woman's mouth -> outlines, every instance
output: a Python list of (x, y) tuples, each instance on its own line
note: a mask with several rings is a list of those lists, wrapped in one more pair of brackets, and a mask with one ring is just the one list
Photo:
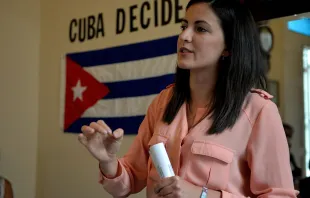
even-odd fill
[(193, 51), (187, 48), (183, 47), (182, 46), (179, 50), (179, 53), (184, 54), (188, 54), (193, 53)]

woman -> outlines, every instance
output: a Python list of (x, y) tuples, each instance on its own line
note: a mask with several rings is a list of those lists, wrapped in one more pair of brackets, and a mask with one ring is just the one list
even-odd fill
[[(207, 191), (207, 198), (230, 197), (297, 197), (293, 185), (289, 162), (289, 154), (284, 131), (276, 105), (270, 101), (271, 96), (262, 90), (253, 88), (264, 88), (265, 84), (264, 68), (261, 61), (259, 38), (256, 27), (250, 12), (242, 5), (231, 0), (216, 0), (211, 2), (207, 0), (191, 0), (187, 6), (185, 17), (181, 26), (182, 31), (179, 37), (177, 67), (175, 84), (162, 91), (154, 100), (148, 109), (147, 114), (141, 125), (137, 136), (129, 151), (124, 157), (117, 159), (116, 155), (120, 147), (123, 136), (123, 129), (118, 129), (113, 132), (102, 120), (82, 127), (82, 132), (79, 136), (80, 141), (99, 162), (100, 172), (100, 181), (108, 192), (115, 197), (125, 197), (138, 192), (147, 187), (147, 198), (164, 197), (204, 197), (203, 191)], [(162, 179), (159, 177), (148, 153), (149, 147), (160, 142), (164, 143), (176, 176)]]

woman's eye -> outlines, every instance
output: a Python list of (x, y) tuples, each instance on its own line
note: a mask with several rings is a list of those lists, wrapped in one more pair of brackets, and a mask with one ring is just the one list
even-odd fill
[(206, 29), (201, 27), (198, 27), (196, 28), (198, 32), (206, 32), (207, 30)]
[(185, 24), (184, 26), (183, 24), (181, 27), (181, 30), (185, 30), (186, 28)]

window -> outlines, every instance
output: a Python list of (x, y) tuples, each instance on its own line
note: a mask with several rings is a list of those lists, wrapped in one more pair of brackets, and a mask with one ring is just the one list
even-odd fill
[(306, 176), (310, 176), (309, 164), (310, 158), (310, 46), (306, 46), (303, 50), (303, 71), (304, 71), (303, 75), (304, 95), (304, 128), (305, 126), (304, 134), (305, 140), (304, 138), (305, 150), (305, 162), (306, 172)]

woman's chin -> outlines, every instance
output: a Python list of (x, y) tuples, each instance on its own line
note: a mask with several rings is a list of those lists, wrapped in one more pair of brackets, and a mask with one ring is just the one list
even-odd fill
[(191, 69), (191, 65), (187, 63), (182, 62), (178, 62), (178, 67), (182, 69)]

